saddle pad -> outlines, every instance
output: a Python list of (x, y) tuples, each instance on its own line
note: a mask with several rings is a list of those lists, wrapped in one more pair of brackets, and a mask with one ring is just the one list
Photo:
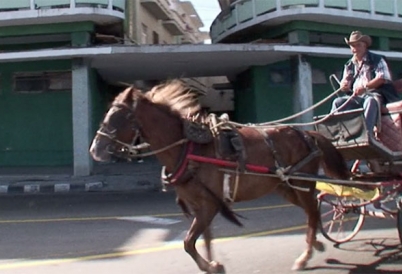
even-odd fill
[(402, 128), (401, 113), (396, 113), (394, 114), (389, 114), (381, 116), (381, 131), (378, 135), (381, 142), (386, 146), (393, 151), (402, 151)]

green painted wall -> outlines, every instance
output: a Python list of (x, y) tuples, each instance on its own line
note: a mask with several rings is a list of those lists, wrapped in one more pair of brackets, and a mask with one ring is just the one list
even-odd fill
[(68, 34), (76, 32), (92, 32), (96, 29), (93, 22), (73, 22), (71, 23), (59, 23), (49, 24), (29, 25), (29, 27), (23, 25), (21, 26), (10, 26), (0, 27), (0, 37), (19, 37), (37, 35), (42, 35), (61, 34), (65, 33)]
[[(26, 94), (13, 93), (13, 81), (12, 77), (14, 72), (48, 71), (71, 70), (71, 60), (28, 62), (2, 64), (0, 68), (0, 166), (6, 167), (21, 166), (69, 166), (73, 164), (72, 101), (72, 90), (54, 92)], [(86, 46), (90, 44), (91, 35), (95, 28), (93, 22), (75, 22), (71, 23), (47, 24), (27, 27), (23, 26), (0, 27), (0, 37), (49, 36), (49, 42), (12, 44), (6, 45), (0, 45), (0, 50), (27, 50), (65, 46)], [(95, 71), (91, 69), (90, 74), (91, 111), (92, 125), (91, 132), (95, 132), (106, 107), (105, 98), (105, 87)], [(52, 42), (51, 37), (55, 34), (65, 34), (65, 41)]]
[[(311, 66), (312, 70), (312, 76), (313, 80), (317, 76), (313, 74), (320, 72), (325, 74), (324, 79), (327, 83), (317, 83), (313, 84), (313, 102), (315, 103), (319, 102), (332, 93), (333, 93), (334, 89), (329, 81), (329, 77), (331, 74), (335, 74), (339, 77), (341, 77), (344, 65), (349, 58), (326, 58), (310, 57), (306, 57)], [(331, 108), (331, 104), (335, 96), (323, 104), (318, 107), (314, 111), (314, 115), (321, 115), (329, 112)], [(338, 87), (335, 85), (337, 89)]]
[[(47, 37), (48, 42), (44, 42), (40, 39), (41, 42), (34, 42), (36, 39), (31, 39), (27, 42), (21, 42), (22, 39), (19, 39), (17, 44), (13, 43), (0, 45), (0, 50), (5, 51), (28, 50), (32, 50), (46, 48), (53, 48), (77, 46), (86, 46), (91, 44), (91, 35), (95, 30), (94, 22), (74, 22), (72, 23), (65, 23), (47, 24), (24, 26), (12, 26), (0, 27), (0, 38), (11, 38), (36, 37)], [(65, 35), (58, 41), (52, 41), (52, 35)]]
[(47, 93), (19, 94), (12, 91), (13, 80), (12, 78), (13, 72), (21, 72), (51, 70), (71, 70), (71, 65), (70, 61), (56, 61), (52, 62), (30, 62), (6, 64), (0, 67), (1, 80), (0, 119), (1, 130), (0, 133), (0, 166), (40, 166), (47, 165), (51, 166), (72, 164), (72, 119), (71, 90), (67, 91), (51, 92)]
[(252, 80), (252, 75), (251, 70), (247, 70), (238, 76), (234, 82), (233, 81), (234, 87), (234, 115), (233, 119), (239, 122), (243, 123), (252, 122), (256, 120), (256, 98), (254, 90), (254, 84)]
[[(244, 123), (259, 123), (266, 122), (282, 118), (286, 115), (291, 115), (293, 111), (292, 99), (293, 93), (291, 79), (290, 62), (286, 61), (266, 66), (253, 67), (240, 75), (234, 83), (235, 89), (235, 120)], [(283, 82), (277, 83), (273, 80), (272, 74), (277, 75), (277, 73), (284, 74)]]
[[(256, 94), (256, 111), (257, 113), (255, 122), (259, 123), (276, 120), (293, 113), (293, 107), (292, 98), (293, 94), (290, 62), (286, 61), (262, 67), (252, 67), (253, 77), (253, 81)], [(279, 73), (284, 77), (282, 82), (276, 84), (272, 77), (275, 73)]]
[[(0, 67), (1, 90), (0, 95), (0, 166), (6, 167), (21, 166), (69, 166), (73, 164), (72, 101), (72, 94), (71, 90), (44, 93), (23, 94), (13, 93), (13, 86), (12, 76), (14, 72), (65, 70), (71, 70), (71, 60), (66, 60), (55, 61), (29, 62), (8, 64)], [(98, 77), (95, 71), (91, 69), (90, 76), (90, 91), (93, 102), (91, 108), (93, 120), (92, 131), (95, 132), (105, 109), (105, 91), (99, 83)]]
[(99, 129), (99, 125), (103, 118), (108, 106), (108, 86), (101, 78), (93, 68), (90, 72), (90, 79), (91, 105), (91, 109), (92, 129), (91, 127), (92, 136), (95, 136), (96, 131)]

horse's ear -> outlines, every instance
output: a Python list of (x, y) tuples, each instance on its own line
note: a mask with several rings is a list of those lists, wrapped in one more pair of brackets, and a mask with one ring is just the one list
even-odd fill
[(132, 104), (138, 97), (141, 92), (137, 89), (132, 86), (131, 86), (127, 88), (123, 91), (123, 92), (121, 97), (122, 101), (128, 104)]
[(144, 98), (144, 96), (141, 90), (137, 89), (133, 87), (132, 89), (131, 98), (131, 104), (134, 104), (134, 100), (136, 102), (138, 102), (139, 99)]

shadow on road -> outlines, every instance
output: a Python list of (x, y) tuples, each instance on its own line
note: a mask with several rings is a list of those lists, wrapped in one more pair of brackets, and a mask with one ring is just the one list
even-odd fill
[(371, 273), (369, 274), (384, 273), (391, 274), (401, 273), (401, 270), (387, 270), (383, 268), (389, 265), (402, 265), (402, 246), (399, 242), (399, 239), (393, 238), (375, 238), (373, 239), (361, 239), (355, 240), (342, 244), (338, 244), (334, 245), (335, 248), (346, 251), (359, 252), (365, 252), (376, 259), (368, 264), (358, 263), (343, 262), (337, 259), (332, 258), (326, 259), (327, 266), (319, 266), (310, 268), (307, 270), (321, 270), (325, 269), (330, 270), (349, 270), (349, 274), (362, 273)]

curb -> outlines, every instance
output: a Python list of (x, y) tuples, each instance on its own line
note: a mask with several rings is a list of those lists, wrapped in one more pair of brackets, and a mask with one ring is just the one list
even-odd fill
[(82, 192), (101, 191), (104, 187), (104, 182), (88, 182), (86, 183), (76, 184), (64, 183), (60, 183), (43, 185), (39, 184), (12, 185), (0, 185), (0, 195), (11, 194), (52, 194), (61, 193)]

